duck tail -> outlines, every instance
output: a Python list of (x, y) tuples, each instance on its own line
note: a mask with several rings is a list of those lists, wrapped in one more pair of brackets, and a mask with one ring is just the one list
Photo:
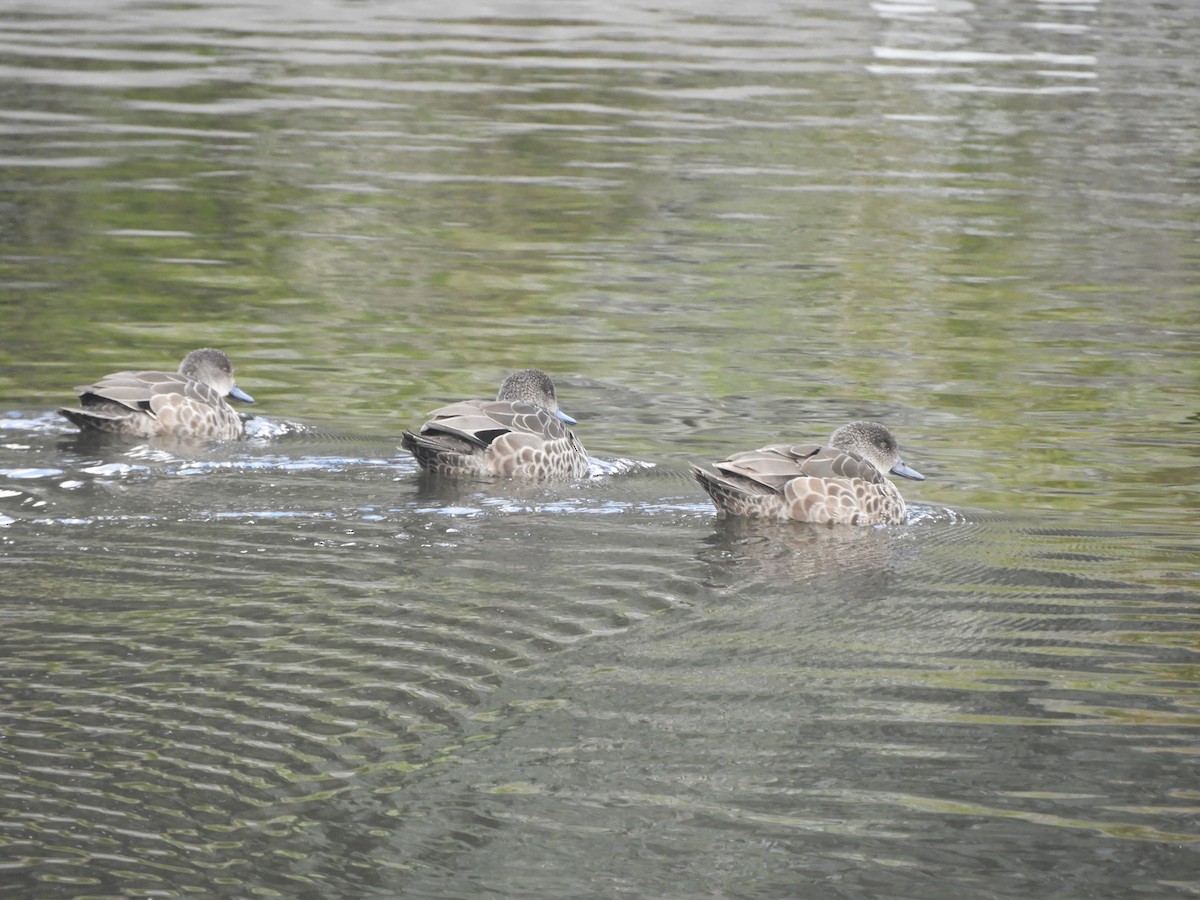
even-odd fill
[(401, 447), (412, 455), (422, 469), (432, 472), (451, 473), (467, 467), (471, 454), (462, 450), (454, 439), (448, 439), (446, 435), (419, 433), (405, 430), (402, 437)]
[(116, 417), (82, 410), (66, 408), (57, 408), (57, 413), (65, 418), (77, 427), (83, 432), (120, 432), (123, 417)]
[(691, 474), (710, 497), (719, 512), (723, 513), (735, 511), (744, 506), (749, 496), (747, 492), (734, 483), (719, 475), (695, 465), (690, 465)]

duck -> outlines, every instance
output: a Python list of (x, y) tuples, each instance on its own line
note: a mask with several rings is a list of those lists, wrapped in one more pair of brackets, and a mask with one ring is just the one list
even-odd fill
[(891, 525), (904, 523), (908, 517), (904, 498), (886, 475), (891, 474), (918, 481), (925, 481), (924, 476), (904, 463), (899, 454), (895, 437), (883, 423), (855, 420), (834, 430), (827, 444), (777, 445), (737, 453), (713, 464), (717, 473), (692, 464), (691, 474), (711, 498), (720, 515), (764, 518), (833, 525)]
[(232, 440), (243, 436), (244, 418), (225, 401), (227, 397), (245, 403), (254, 403), (254, 398), (235, 385), (232, 362), (225, 352), (212, 348), (201, 348), (187, 353), (176, 372), (127, 370), (106, 375), (95, 383), (73, 388), (79, 395), (81, 409), (61, 407), (56, 411), (85, 433), (107, 433), (139, 438), (165, 437), (200, 440)]
[(540, 369), (522, 369), (505, 377), (494, 400), (464, 400), (432, 411), (418, 431), (404, 431), (401, 447), (411, 453), (424, 471), (439, 475), (464, 476), (493, 476), (529, 480), (580, 478), (588, 473), (590, 462), (584, 446), (568, 427), (577, 421), (560, 409), (553, 381)]

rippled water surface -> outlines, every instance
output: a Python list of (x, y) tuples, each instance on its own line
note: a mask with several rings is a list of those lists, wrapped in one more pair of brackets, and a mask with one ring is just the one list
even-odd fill
[[(1200, 157), (1199, 10), (1187, 2), (680, 3), (143, 3), (37, 0), (0, 9), (0, 895), (27, 897), (338, 897), (1151, 898), (1200, 894), (1197, 651), (1200, 647)], [(911, 520), (891, 528), (835, 529), (718, 520), (686, 465), (775, 441), (815, 441), (858, 416), (886, 420), (925, 482), (903, 482)], [(594, 461), (592, 478), (549, 485), (430, 480), (397, 447), (401, 431), (447, 400), (492, 394), (506, 372), (533, 364), (550, 371)], [(173, 368), (188, 349), (224, 347), (256, 403), (248, 440), (223, 446), (81, 441), (53, 409), (76, 402), (71, 387), (120, 368)]]

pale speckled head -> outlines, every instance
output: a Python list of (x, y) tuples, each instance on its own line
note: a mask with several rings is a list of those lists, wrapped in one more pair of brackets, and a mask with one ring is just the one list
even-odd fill
[(513, 373), (507, 377), (501, 385), (497, 397), (499, 401), (517, 401), (531, 404), (547, 411), (567, 424), (576, 424), (576, 420), (564, 412), (559, 407), (553, 382), (545, 372), (537, 369), (525, 369)]
[(207, 384), (223, 396), (227, 396), (245, 403), (254, 403), (254, 398), (236, 386), (233, 375), (233, 366), (231, 360), (223, 351), (212, 348), (202, 348), (191, 352), (184, 358), (179, 368), (179, 373), (192, 380)]
[(923, 475), (906, 465), (900, 457), (895, 439), (887, 427), (878, 422), (856, 421), (839, 427), (830, 437), (830, 445), (840, 450), (852, 452), (860, 456), (872, 464), (883, 474), (889, 473), (915, 480), (925, 480)]

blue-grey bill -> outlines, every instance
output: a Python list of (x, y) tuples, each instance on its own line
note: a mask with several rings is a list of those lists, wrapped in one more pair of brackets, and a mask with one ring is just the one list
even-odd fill
[(255, 402), (253, 397), (235, 385), (229, 392), (229, 397), (245, 403), (252, 404)]
[(926, 480), (924, 476), (901, 461), (892, 467), (890, 471), (895, 475), (915, 480)]
[(559, 419), (567, 424), (572, 425), (577, 424), (577, 420), (564, 412), (560, 409), (556, 409), (554, 414)]

